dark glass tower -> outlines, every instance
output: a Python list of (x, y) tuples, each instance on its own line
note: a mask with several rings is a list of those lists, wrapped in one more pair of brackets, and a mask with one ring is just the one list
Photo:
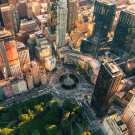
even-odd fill
[(122, 11), (121, 11), (117, 26), (114, 34), (113, 43), (113, 49), (117, 50), (118, 52), (119, 50), (119, 56), (122, 58), (127, 57), (127, 60), (130, 54), (130, 52), (134, 43), (135, 35), (135, 6), (133, 5), (132, 5), (130, 6), (126, 9)]
[(113, 22), (114, 20), (115, 15), (117, 7), (117, 2), (116, 4), (115, 0), (96, 0), (95, 3), (94, 7), (94, 11), (95, 12), (91, 13), (90, 18), (89, 30), (88, 35), (88, 40), (93, 40), (90, 38), (94, 37), (98, 38), (97, 46), (96, 44), (95, 46), (98, 52), (98, 49), (103, 47), (108, 40), (108, 36), (107, 38), (108, 32), (110, 32), (111, 31)]
[(55, 34), (56, 33), (57, 19), (57, 8), (58, 0), (49, 0), (47, 1), (48, 5), (47, 11), (48, 13), (48, 19), (47, 17), (48, 22), (47, 26), (51, 34)]
[(115, 94), (123, 76), (123, 72), (115, 62), (111, 61), (110, 62), (106, 60), (102, 62), (101, 65), (99, 73), (95, 87), (94, 92), (92, 97), (91, 106), (96, 114), (97, 117), (100, 117), (106, 115), (114, 98)]

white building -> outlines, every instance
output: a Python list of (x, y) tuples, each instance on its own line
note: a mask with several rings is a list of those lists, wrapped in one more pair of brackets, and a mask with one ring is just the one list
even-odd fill
[(66, 43), (66, 37), (67, 23), (67, 4), (66, 0), (61, 0), (58, 2), (57, 9), (57, 23), (56, 38), (56, 43), (58, 47), (64, 46)]
[(122, 118), (123, 122), (127, 125), (129, 132), (130, 135), (135, 135), (135, 95), (134, 95), (126, 108), (122, 116)]
[(128, 130), (126, 124), (123, 123), (120, 116), (114, 115), (112, 116), (111, 116), (107, 118), (105, 118), (103, 122), (101, 128), (100, 126), (101, 131), (100, 131), (102, 135), (128, 135)]
[(56, 66), (56, 60), (55, 56), (50, 56), (52, 57), (45, 58), (45, 68), (50, 71), (52, 71)]

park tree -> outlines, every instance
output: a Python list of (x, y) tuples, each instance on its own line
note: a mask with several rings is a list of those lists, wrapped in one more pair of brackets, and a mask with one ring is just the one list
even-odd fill
[(70, 124), (70, 120), (68, 119), (66, 119), (62, 121), (61, 124), (62, 128), (68, 128)]
[(46, 99), (47, 97), (50, 101), (53, 97), (53, 95), (49, 93), (47, 94), (46, 95)]
[(79, 106), (77, 110), (76, 108), (76, 112), (79, 114), (83, 113), (84, 112), (84, 108), (80, 106)]
[(28, 113), (28, 115), (32, 121), (33, 117), (34, 119), (34, 115), (33, 110), (32, 112), (29, 108)]
[(0, 120), (0, 126), (3, 125), (3, 121)]
[(14, 129), (3, 128), (1, 131), (2, 135), (10, 135), (10, 134), (13, 130)]
[(34, 135), (40, 135), (40, 132), (39, 131), (35, 129), (33, 133), (31, 134)]
[(23, 114), (19, 116), (19, 120), (24, 121), (22, 122), (29, 121), (30, 120), (30, 116), (29, 118), (28, 114)]
[(37, 111), (39, 111), (42, 106), (38, 104), (39, 105), (34, 106), (34, 109)]
[(22, 113), (22, 109), (20, 107), (17, 111), (18, 115), (20, 116)]
[(40, 109), (40, 112), (44, 112), (42, 111), (44, 110), (42, 106)]
[(96, 135), (93, 133), (84, 131), (81, 135)]
[(65, 99), (67, 100), (64, 100), (63, 107), (65, 110), (69, 110), (69, 109), (72, 104), (70, 100), (69, 99)]
[(74, 119), (77, 119), (79, 116), (75, 111), (72, 115)]
[(48, 135), (56, 135), (58, 131), (57, 128), (57, 126), (55, 125), (51, 125), (47, 124), (45, 127), (45, 129)]
[(82, 125), (83, 123), (84, 127), (88, 127), (89, 123), (87, 119), (88, 118), (83, 118), (82, 121)]
[(6, 121), (7, 121), (9, 117), (8, 116), (6, 113), (2, 113), (1, 120), (5, 122)]
[(77, 118), (77, 122), (80, 123), (81, 123), (81, 118)]

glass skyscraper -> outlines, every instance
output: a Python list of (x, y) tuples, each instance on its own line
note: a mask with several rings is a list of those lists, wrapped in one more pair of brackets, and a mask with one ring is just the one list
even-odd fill
[(94, 90), (93, 96), (92, 97), (91, 106), (96, 114), (97, 117), (100, 117), (106, 115), (115, 96), (115, 94), (123, 76), (123, 72), (116, 63), (112, 61), (105, 60), (103, 61), (102, 61), (97, 80)]

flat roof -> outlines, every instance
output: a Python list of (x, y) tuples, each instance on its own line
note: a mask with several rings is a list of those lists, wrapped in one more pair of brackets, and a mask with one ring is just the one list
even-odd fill
[(112, 62), (111, 63), (107, 63), (106, 65), (111, 72), (111, 73), (115, 73), (119, 71), (120, 71), (117, 65)]
[(127, 7), (127, 8), (122, 11), (124, 11), (135, 16), (135, 4), (133, 5), (131, 5)]
[(96, 0), (99, 2), (103, 3), (107, 5), (114, 5), (118, 3), (114, 0)]

